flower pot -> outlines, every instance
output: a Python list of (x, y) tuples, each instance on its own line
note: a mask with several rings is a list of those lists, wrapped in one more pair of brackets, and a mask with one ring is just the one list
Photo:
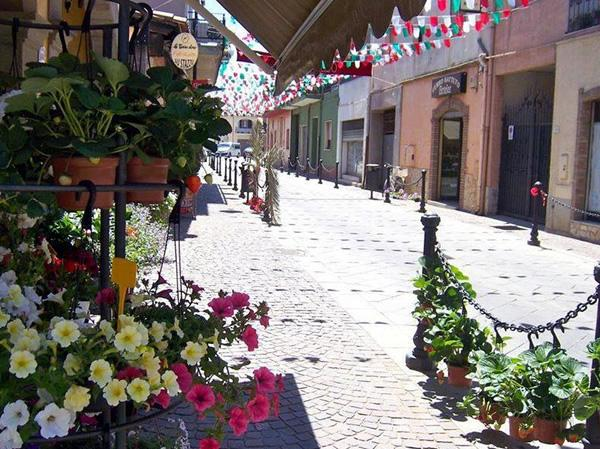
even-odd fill
[(514, 438), (519, 441), (526, 442), (530, 442), (534, 440), (535, 426), (525, 430), (521, 429), (521, 425), (524, 419), (519, 417), (509, 417), (509, 434)]
[[(145, 163), (138, 157), (134, 157), (127, 163), (127, 179), (128, 183), (156, 183), (165, 184), (167, 181), (169, 167), (170, 163), (169, 159), (161, 158), (152, 158), (151, 162)], [(127, 192), (127, 202), (134, 202), (148, 205), (161, 203), (165, 199), (164, 190), (155, 190), (151, 191), (145, 191)]]
[(470, 388), (471, 384), (471, 380), (466, 377), (468, 373), (468, 369), (467, 368), (450, 365), (448, 365), (448, 384), (452, 386), (464, 388)]
[[(70, 177), (70, 185), (77, 185), (84, 180), (88, 180), (97, 185), (114, 185), (116, 178), (116, 171), (118, 164), (118, 158), (112, 157), (101, 158), (97, 162), (93, 162), (87, 157), (54, 157), (51, 162), (53, 169), (55, 184), (60, 185), (60, 176), (66, 176)], [(76, 211), (85, 210), (89, 196), (89, 193), (82, 193), (77, 200), (74, 192), (62, 192), (56, 194), (57, 202), (60, 207), (68, 211)], [(112, 207), (114, 200), (114, 192), (100, 192), (96, 194), (96, 199), (94, 204), (94, 208), (108, 209)]]
[(506, 421), (506, 417), (501, 411), (497, 404), (482, 404), (479, 409), (479, 421), (486, 425), (492, 425), (496, 423), (502, 425)]
[(534, 433), (536, 439), (544, 443), (550, 444), (554, 444), (559, 433), (566, 428), (566, 421), (562, 421), (548, 420), (542, 418), (536, 417), (534, 423), (535, 432)]

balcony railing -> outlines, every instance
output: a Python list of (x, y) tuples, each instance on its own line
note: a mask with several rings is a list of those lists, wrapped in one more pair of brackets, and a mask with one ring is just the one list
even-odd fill
[(569, 6), (568, 27), (567, 32), (574, 32), (598, 25), (600, 25), (600, 0), (569, 0)]
[(252, 128), (250, 127), (236, 127), (236, 132), (239, 133), (250, 133), (252, 132)]

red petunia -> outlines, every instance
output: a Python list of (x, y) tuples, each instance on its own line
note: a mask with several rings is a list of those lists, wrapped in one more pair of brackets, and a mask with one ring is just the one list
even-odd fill
[(259, 347), (258, 340), (258, 336), (255, 329), (251, 326), (247, 326), (243, 333), (241, 337), (244, 342), (247, 346), (249, 352), (252, 352)]
[(270, 317), (266, 315), (263, 315), (260, 319), (260, 323), (264, 328), (268, 328), (268, 327), (270, 324)]
[(230, 418), (228, 422), (233, 432), (236, 436), (240, 436), (244, 434), (247, 430), (249, 422), (249, 419), (244, 409), (238, 407), (234, 407), (230, 412)]
[(266, 420), (269, 416), (269, 409), (270, 405), (269, 400), (266, 396), (261, 394), (257, 394), (255, 398), (248, 402), (247, 406), (250, 416), (252, 422), (261, 422)]
[(104, 288), (97, 293), (95, 300), (97, 305), (103, 305), (101, 304), (112, 305), (116, 302), (116, 293), (114, 289), (110, 288)]
[(182, 363), (176, 363), (170, 366), (171, 370), (175, 373), (177, 377), (177, 381), (181, 390), (184, 394), (189, 392), (192, 386), (193, 378), (186, 365)]
[(209, 307), (213, 310), (213, 315), (219, 318), (225, 318), (233, 316), (234, 312), (233, 307), (231, 300), (227, 297), (223, 298), (217, 297), (219, 298), (215, 298), (208, 303)]
[(141, 378), (145, 376), (145, 371), (139, 368), (130, 366), (121, 370), (115, 375), (118, 380), (125, 380), (129, 382), (136, 378)]
[(208, 409), (215, 405), (215, 401), (216, 403), (214, 392), (210, 386), (198, 384), (193, 386), (186, 395), (186, 399), (193, 404), (196, 410), (201, 414)]
[(232, 305), (235, 310), (239, 310), (249, 306), (250, 305), (249, 300), (249, 295), (245, 293), (237, 292), (233, 292), (229, 297)]
[(201, 440), (199, 445), (199, 449), (220, 449), (220, 442), (217, 440), (213, 438), (206, 438), (202, 440)]
[(157, 404), (161, 406), (164, 409), (168, 408), (170, 403), (171, 398), (165, 389), (162, 389), (159, 394), (155, 396), (152, 400), (152, 404)]
[(261, 368), (254, 370), (254, 377), (256, 385), (256, 388), (259, 393), (271, 393), (275, 391), (276, 387), (276, 377), (269, 369), (265, 367), (261, 367)]

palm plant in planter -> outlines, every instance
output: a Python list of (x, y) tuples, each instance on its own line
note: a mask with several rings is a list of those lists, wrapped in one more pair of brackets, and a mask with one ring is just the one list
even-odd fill
[[(216, 150), (216, 140), (232, 131), (228, 122), (220, 117), (222, 104), (218, 98), (207, 96), (215, 88), (207, 86), (193, 90), (189, 81), (179, 78), (169, 67), (158, 67), (149, 69), (146, 76), (136, 74), (126, 84), (130, 104), (143, 115), (135, 118), (134, 128), (144, 133), (144, 139), (130, 149), (131, 155), (128, 164), (128, 181), (133, 182), (166, 182), (169, 171), (174, 178), (185, 180), (190, 190), (197, 190), (199, 186), (197, 176), (204, 147)], [(156, 192), (133, 192), (128, 195), (128, 200), (149, 204), (162, 201), (162, 191)]]
[[(114, 155), (125, 150), (141, 137), (137, 132), (126, 134), (121, 118), (132, 114), (127, 105), (119, 96), (120, 92), (130, 75), (128, 68), (118, 61), (97, 56), (91, 64), (81, 64), (75, 56), (64, 53), (45, 64), (36, 63), (30, 64), (21, 85), (23, 93), (7, 99), (7, 117), (18, 117), (20, 124), (29, 132), (31, 157), (35, 159), (42, 177), (49, 166), (55, 183), (63, 185), (76, 184), (83, 180), (90, 180), (97, 184), (114, 184), (118, 162)], [(84, 208), (87, 202), (87, 194), (76, 200), (73, 193), (63, 193), (56, 196), (60, 206), (68, 210), (79, 210)], [(112, 207), (113, 193), (98, 193), (95, 206), (102, 208)]]

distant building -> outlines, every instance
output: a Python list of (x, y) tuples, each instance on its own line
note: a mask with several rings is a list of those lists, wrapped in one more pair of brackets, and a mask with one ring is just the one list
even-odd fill
[(261, 117), (251, 116), (223, 116), (230, 124), (232, 128), (232, 132), (226, 136), (221, 137), (221, 142), (230, 142), (239, 143), (242, 150), (248, 147), (251, 147), (252, 134), (253, 128), (257, 122), (262, 127), (263, 122)]
[(290, 156), (291, 132), (291, 109), (282, 108), (277, 110), (271, 111), (266, 113), (263, 118), (266, 126), (266, 143), (268, 147), (277, 147), (281, 152), (282, 162), (286, 165)]

